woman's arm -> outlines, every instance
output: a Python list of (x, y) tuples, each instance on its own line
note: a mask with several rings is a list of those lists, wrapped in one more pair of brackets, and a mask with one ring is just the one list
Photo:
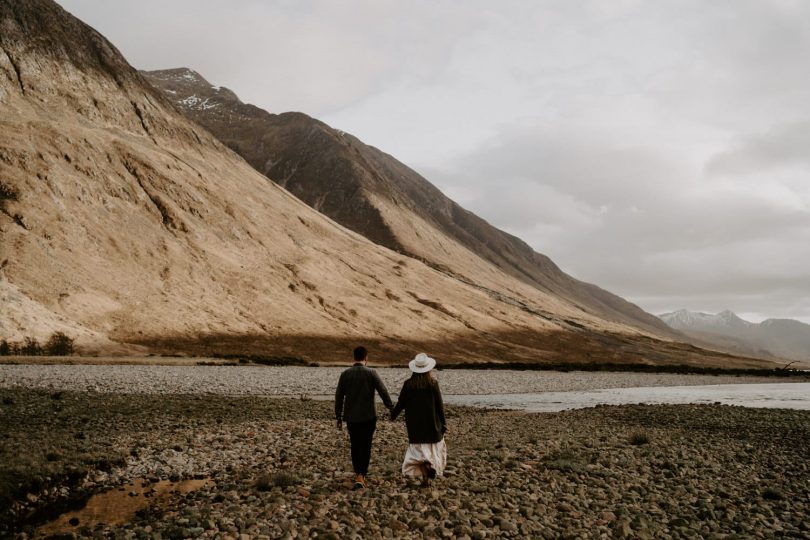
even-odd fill
[(435, 408), (440, 421), (442, 434), (446, 433), (446, 422), (444, 409), (443, 404), (443, 400), (439, 386), (437, 381), (434, 387), (434, 394)]
[(391, 421), (395, 420), (400, 413), (405, 407), (407, 400), (407, 381), (403, 385), (399, 394), (397, 402), (393, 409), (391, 411)]

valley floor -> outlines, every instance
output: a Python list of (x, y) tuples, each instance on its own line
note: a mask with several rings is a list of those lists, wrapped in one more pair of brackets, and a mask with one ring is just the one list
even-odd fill
[[(400, 460), (407, 442), (403, 422), (379, 421), (368, 490), (352, 492), (347, 434), (334, 428), (331, 402), (246, 396), (129, 394), (0, 388), (0, 510), (0, 536), (8, 536), (10, 527), (21, 537), (55, 534), (124, 538), (264, 538), (487, 537), (592, 538), (762, 538), (780, 536), (806, 539), (810, 533), (810, 412), (715, 406), (637, 406), (603, 407), (547, 414), (448, 408), (448, 474), (427, 489), (409, 485), (399, 477)], [(42, 527), (71, 502), (78, 507), (89, 494), (109, 491), (129, 498), (128, 511), (68, 514), (58, 523)]]
[[(201, 365), (52, 365), (0, 364), (0, 388), (11, 387), (93, 391), (113, 393), (258, 395), (293, 396), (333, 395), (340, 374), (348, 365), (337, 367), (264, 366), (246, 365), (206, 365), (214, 362), (207, 359), (196, 359)], [(543, 371), (449, 369), (434, 371), (444, 394), (501, 394), (582, 391), (617, 388), (796, 382), (810, 382), (810, 376), (777, 377), (771, 376), (708, 375), (665, 373), (581, 371)], [(397, 393), (410, 373), (405, 365), (401, 367), (379, 368), (378, 372), (390, 392)]]

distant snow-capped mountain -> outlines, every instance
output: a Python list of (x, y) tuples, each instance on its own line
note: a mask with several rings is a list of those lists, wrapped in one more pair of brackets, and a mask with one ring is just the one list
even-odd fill
[(700, 312), (694, 312), (682, 309), (677, 311), (660, 315), (658, 316), (671, 327), (680, 330), (687, 330), (698, 329), (702, 331), (706, 331), (710, 328), (719, 330), (724, 329), (749, 329), (755, 324), (744, 320), (728, 309), (716, 314), (711, 314)]
[(744, 320), (728, 309), (714, 315), (682, 309), (677, 311), (658, 315), (661, 319), (671, 327), (705, 343), (712, 344), (716, 346), (762, 357), (778, 357), (796, 360), (810, 360), (810, 325), (791, 319), (769, 319), (759, 323), (754, 323)]

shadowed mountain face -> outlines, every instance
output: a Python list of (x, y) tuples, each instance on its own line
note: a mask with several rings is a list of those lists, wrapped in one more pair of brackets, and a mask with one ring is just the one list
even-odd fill
[(732, 312), (727, 310), (716, 314), (711, 314), (681, 310), (660, 315), (661, 319), (672, 327), (689, 335), (709, 346), (713, 345), (745, 355), (767, 358), (775, 357), (810, 362), (810, 325), (795, 320), (785, 319), (769, 319), (759, 323), (752, 323), (742, 319)]
[(422, 260), (435, 268), (501, 294), (513, 295), (515, 291), (503, 274), (539, 290), (563, 299), (584, 312), (665, 335), (673, 335), (660, 320), (617, 296), (590, 284), (579, 281), (565, 274), (547, 257), (536, 252), (521, 240), (498, 229), (450, 200), (424, 178), (391, 156), (319, 121), (300, 113), (271, 114), (254, 106), (242, 103), (231, 90), (212, 85), (196, 72), (181, 68), (143, 73), (146, 77), (189, 117), (207, 129), (260, 172), (283, 186), (309, 205), (376, 243)]
[[(548, 291), (511, 277), (489, 263), (470, 266), (468, 280), (404, 254), (414, 252), (415, 237), (428, 245), (446, 245), (449, 257), (466, 249), (416, 216), (412, 236), (397, 237), (403, 254), (378, 245), (332, 221), (262, 175), (206, 131), (184, 117), (164, 95), (153, 88), (103, 37), (48, 0), (0, 1), (0, 337), (18, 340), (27, 335), (41, 338), (58, 329), (74, 336), (85, 352), (144, 351), (279, 355), (331, 361), (344, 359), (357, 342), (379, 343), (378, 361), (401, 362), (425, 347), (442, 361), (609, 362), (676, 363), (733, 367), (767, 365), (674, 343), (635, 326), (597, 316)], [(391, 223), (391, 206), (363, 192), (370, 205), (366, 219)], [(324, 198), (320, 206), (331, 204), (361, 196), (348, 189)], [(355, 168), (336, 153), (335, 162)]]

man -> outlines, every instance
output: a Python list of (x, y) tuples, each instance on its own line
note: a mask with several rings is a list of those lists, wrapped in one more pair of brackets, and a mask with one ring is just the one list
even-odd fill
[(350, 438), (352, 463), (355, 474), (355, 489), (365, 488), (365, 481), (370, 460), (372, 442), (377, 420), (375, 402), (375, 390), (379, 394), (389, 411), (393, 406), (390, 396), (376, 371), (366, 366), (368, 355), (367, 350), (361, 346), (353, 350), (354, 365), (343, 371), (339, 380), (335, 396), (335, 411), (338, 430), (342, 429), (342, 424), (345, 419)]

